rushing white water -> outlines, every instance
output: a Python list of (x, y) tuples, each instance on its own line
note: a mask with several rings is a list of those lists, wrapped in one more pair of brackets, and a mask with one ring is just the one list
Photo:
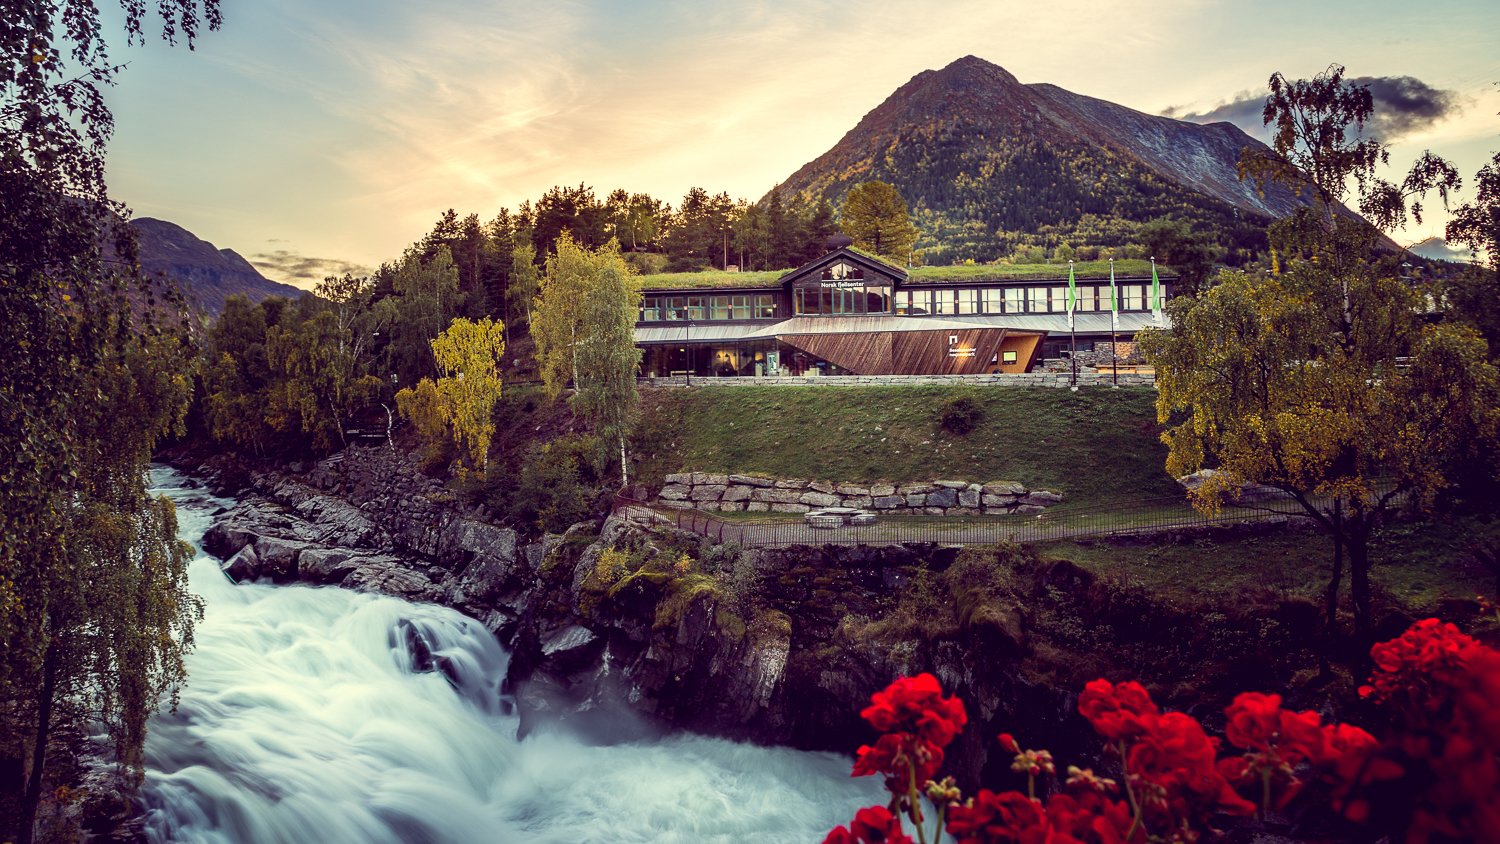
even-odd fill
[[(584, 745), (564, 735), (537, 733), (517, 743), (515, 717), (500, 712), (498, 688), (508, 655), (482, 626), (447, 608), (339, 589), (231, 584), (211, 558), (200, 556), (190, 567), (191, 584), (208, 605), (189, 664), (190, 680), (175, 714), (160, 713), (150, 725), (145, 793), (149, 837), (158, 842), (262, 842), (410, 844), (421, 842), (583, 842), (816, 841), (861, 806), (882, 802), (875, 781), (848, 778), (849, 759), (689, 736), (604, 747)], [(182, 537), (196, 544), (217, 508), (229, 503), (185, 487), (182, 476), (158, 468), (152, 481), (177, 501)], [(406, 626), (413, 627), (448, 671), (413, 672)]]

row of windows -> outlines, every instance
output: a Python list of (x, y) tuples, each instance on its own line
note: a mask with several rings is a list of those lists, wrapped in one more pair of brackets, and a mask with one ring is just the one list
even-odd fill
[(640, 313), (640, 321), (647, 322), (681, 320), (735, 320), (776, 317), (775, 294), (754, 294), (750, 295), (681, 296), (649, 296), (643, 298)]
[(835, 285), (824, 285), (794, 288), (794, 313), (798, 315), (841, 315), (884, 314), (890, 312), (890, 286), (876, 281), (864, 286), (851, 281)]
[[(1066, 313), (1066, 286), (1044, 287), (971, 288), (932, 290), (902, 290), (892, 295), (888, 286), (875, 283), (861, 287), (797, 287), (794, 292), (794, 313), (800, 315), (862, 314), (935, 315)], [(648, 296), (643, 299), (639, 321), (772, 319), (777, 317), (775, 294), (697, 296)], [(1109, 287), (1105, 285), (1078, 285), (1078, 312), (1109, 311)], [(1117, 286), (1122, 311), (1150, 311), (1150, 285), (1125, 284)]]
[[(1065, 313), (1067, 309), (1067, 286), (1050, 287), (1018, 287), (977, 289), (907, 290), (898, 292), (894, 298), (895, 313), (899, 315), (928, 315), (1051, 313)], [(1076, 311), (1109, 311), (1110, 288), (1106, 285), (1080, 285), (1076, 287), (1078, 298)], [(1121, 311), (1144, 311), (1150, 309), (1149, 285), (1117, 285)]]

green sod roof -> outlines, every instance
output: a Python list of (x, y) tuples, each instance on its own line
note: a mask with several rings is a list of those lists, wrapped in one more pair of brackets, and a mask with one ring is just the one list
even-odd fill
[[(1048, 264), (988, 264), (941, 266), (921, 266), (908, 269), (908, 284), (951, 282), (979, 282), (1025, 280), (1052, 280), (1065, 281), (1068, 275), (1068, 264), (1055, 262)], [(747, 272), (706, 271), (686, 273), (662, 273), (639, 276), (643, 289), (689, 289), (767, 287), (776, 285), (779, 279), (791, 270)], [(1150, 261), (1138, 259), (1115, 260), (1116, 277), (1149, 277), (1151, 268)], [(1078, 278), (1108, 278), (1109, 262), (1105, 260), (1077, 262), (1073, 267)], [(1160, 275), (1170, 277), (1175, 275), (1166, 265), (1158, 265)]]

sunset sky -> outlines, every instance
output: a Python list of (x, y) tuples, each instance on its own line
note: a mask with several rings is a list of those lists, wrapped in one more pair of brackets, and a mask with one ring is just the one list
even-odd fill
[[(1046, 4), (1008, 0), (824, 2), (513, 2), (509, 0), (224, 0), (225, 27), (202, 38), (196, 54), (157, 43), (112, 51), (131, 65), (110, 97), (117, 121), (108, 174), (113, 192), (142, 216), (162, 217), (253, 260), (267, 276), (307, 286), (328, 273), (372, 268), (423, 235), (446, 207), (488, 218), (559, 183), (644, 191), (676, 204), (691, 185), (753, 199), (837, 142), (861, 117), (912, 76), (971, 54), (1003, 66), (1024, 82), (1047, 82), (1144, 111), (1259, 124), (1254, 105), (1272, 71), (1307, 78), (1337, 60), (1352, 76), (1417, 80), (1405, 119), (1389, 124), (1394, 164), (1405, 165), (1426, 147), (1456, 162), (1467, 183), (1500, 143), (1500, 6), (1497, 2), (1214, 2), (1179, 0), (1103, 3), (1062, 0)], [(1405, 236), (1411, 242), (1441, 232), (1442, 214)]]

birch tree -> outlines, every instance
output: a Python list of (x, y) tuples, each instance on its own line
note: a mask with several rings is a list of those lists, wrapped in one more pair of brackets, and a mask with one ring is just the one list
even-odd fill
[(556, 252), (548, 257), (538, 296), (532, 308), (532, 334), (536, 342), (539, 369), (548, 395), (556, 399), (571, 384), (570, 406), (575, 413), (589, 421), (602, 442), (614, 444), (619, 455), (622, 488), (629, 483), (626, 441), (637, 400), (636, 377), (641, 354), (634, 344), (634, 328), (641, 301), (640, 288), (614, 240), (597, 250), (586, 249), (565, 233), (557, 241)]

